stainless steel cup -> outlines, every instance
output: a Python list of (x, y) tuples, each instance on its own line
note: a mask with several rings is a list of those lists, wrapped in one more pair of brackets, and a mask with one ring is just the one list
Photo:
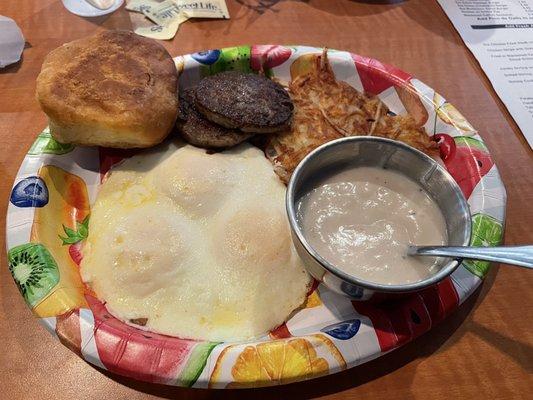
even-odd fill
[(368, 300), (384, 294), (398, 294), (419, 291), (437, 283), (452, 273), (461, 263), (462, 259), (440, 258), (439, 263), (441, 268), (433, 275), (422, 281), (399, 285), (389, 285), (370, 282), (359, 279), (340, 270), (326, 260), (308, 244), (298, 219), (296, 207), (301, 197), (314, 188), (320, 180), (332, 172), (351, 167), (363, 166), (384, 168), (399, 172), (416, 182), (428, 193), (441, 209), (446, 225), (448, 245), (465, 246), (469, 244), (471, 235), (471, 218), (468, 204), (457, 184), (445, 169), (429, 156), (403, 143), (385, 138), (362, 136), (355, 136), (338, 139), (327, 143), (314, 150), (302, 160), (292, 175), (288, 187), (286, 197), (286, 206), (292, 233), (294, 244), (308, 271), (312, 276), (334, 291), (359, 301)]

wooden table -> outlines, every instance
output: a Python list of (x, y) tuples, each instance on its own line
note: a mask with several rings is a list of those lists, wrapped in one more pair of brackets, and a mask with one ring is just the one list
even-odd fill
[[(454, 398), (507, 399), (532, 398), (533, 383), (533, 273), (506, 266), (493, 268), (481, 289), (451, 317), (437, 328), (401, 349), (370, 363), (336, 375), (280, 388), (233, 392), (195, 390), (151, 385), (126, 379), (99, 371), (77, 357), (40, 327), (27, 309), (8, 272), (5, 253), (2, 249), (0, 275), (0, 397), (4, 399), (75, 399), (208, 398), (278, 399), (283, 398), (408, 398), (435, 399)], [(533, 154), (477, 64), (436, 2), (427, 0), (367, 0), (353, 1), (343, 0), (275, 1), (229, 0), (228, 4), (232, 20), (190, 21), (182, 26), (176, 39), (163, 43), (173, 55), (245, 43), (281, 43), (326, 46), (370, 56), (404, 69), (436, 89), (459, 109), (484, 137), (504, 180), (508, 195), (506, 238), (507, 245), (533, 242)], [(14, 18), (24, 33), (27, 43), (22, 62), (0, 71), (1, 199), (0, 217), (3, 222), (11, 186), (23, 157), (36, 135), (47, 123), (34, 98), (35, 80), (45, 55), (60, 44), (106, 29), (132, 27), (130, 14), (123, 8), (108, 17), (84, 19), (71, 14), (56, 0), (0, 2), (0, 14)]]

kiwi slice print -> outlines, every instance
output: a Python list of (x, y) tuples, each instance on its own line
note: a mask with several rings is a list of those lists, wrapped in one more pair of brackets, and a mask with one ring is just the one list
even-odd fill
[(8, 257), (9, 269), (19, 289), (27, 304), (32, 307), (42, 300), (59, 282), (59, 270), (57, 265), (51, 254), (42, 244), (36, 243), (30, 243), (17, 246), (9, 250)]

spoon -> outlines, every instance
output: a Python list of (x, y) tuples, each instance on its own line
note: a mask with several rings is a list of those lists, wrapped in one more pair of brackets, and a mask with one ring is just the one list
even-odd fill
[(436, 256), (457, 257), (470, 259), (499, 262), (529, 268), (533, 268), (533, 245), (527, 245), (525, 246), (507, 246), (485, 247), (453, 246), (408, 246), (407, 255), (416, 256)]

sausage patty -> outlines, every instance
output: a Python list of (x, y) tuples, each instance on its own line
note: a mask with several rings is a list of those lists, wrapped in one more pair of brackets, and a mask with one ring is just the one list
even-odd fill
[(258, 133), (272, 133), (287, 129), (290, 125), (293, 109), (293, 104), (288, 94), (281, 85), (263, 76), (250, 73), (243, 73), (236, 71), (227, 71), (203, 78), (198, 85), (196, 95), (196, 108), (210, 121), (231, 129), (238, 129), (245, 132)]
[(224, 148), (234, 146), (248, 139), (252, 135), (237, 130), (229, 129), (216, 124), (206, 119), (203, 115), (199, 113), (195, 106), (196, 87), (192, 87), (184, 90), (180, 90), (179, 99), (178, 119), (176, 125), (181, 135), (187, 142), (196, 146), (207, 148)]

